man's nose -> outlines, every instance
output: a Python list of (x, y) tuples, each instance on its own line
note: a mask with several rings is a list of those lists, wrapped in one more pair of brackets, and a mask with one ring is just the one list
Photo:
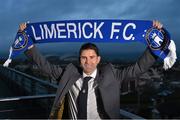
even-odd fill
[(88, 57), (85, 62), (87, 65), (90, 61), (90, 59)]

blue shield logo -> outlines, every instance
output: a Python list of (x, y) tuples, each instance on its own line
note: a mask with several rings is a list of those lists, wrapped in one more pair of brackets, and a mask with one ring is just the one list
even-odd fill
[(162, 32), (159, 30), (155, 28), (152, 28), (148, 30), (146, 34), (146, 39), (148, 44), (150, 48), (155, 49), (161, 49), (161, 48), (163, 45), (164, 40), (164, 36)]
[(14, 50), (19, 50), (25, 48), (28, 42), (28, 38), (25, 33), (18, 32), (17, 34), (14, 42), (13, 45), (12, 45)]

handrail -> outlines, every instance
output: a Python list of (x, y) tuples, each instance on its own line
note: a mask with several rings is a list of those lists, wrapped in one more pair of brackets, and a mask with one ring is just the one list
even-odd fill
[(55, 98), (55, 94), (57, 90), (58, 86), (59, 85), (53, 84), (45, 80), (34, 77), (25, 73), (23, 73), (12, 68), (6, 67), (2, 67), (4, 66), (0, 65), (0, 76), (3, 81), (5, 81), (8, 86), (12, 88), (16, 94), (23, 95), (19, 97), (0, 98), (1, 101), (0, 102), (9, 102), (13, 101), (15, 102), (19, 100), (28, 100), (32, 99), (37, 100), (36, 103), (37, 103), (48, 113), (51, 108), (53, 103), (53, 99), (48, 99), (51, 98)]
[(45, 95), (40, 95), (28, 96), (24, 96), (12, 97), (2, 98), (1, 97), (0, 102), (7, 102), (14, 101), (25, 100), (38, 99), (50, 98), (54, 98), (56, 94), (47, 94)]
[(126, 111), (122, 109), (120, 109), (120, 115), (126, 118), (137, 119), (145, 120), (145, 118), (139, 116), (132, 113)]
[(37, 78), (22, 72), (16, 70), (12, 68), (6, 67), (2, 67), (4, 66), (0, 65), (0, 74), (2, 78), (3, 79), (7, 82), (9, 86), (14, 86), (16, 90), (16, 86), (17, 88), (18, 86), (19, 90), (23, 90), (22, 92), (28, 93), (28, 95), (32, 95), (47, 94), (54, 94), (56, 91), (58, 87), (58, 85), (51, 83), (49, 81)]
[(23, 76), (27, 78), (29, 78), (33, 80), (35, 80), (42, 83), (42, 84), (50, 86), (56, 88), (58, 88), (58, 85), (53, 84), (47, 81), (44, 81), (35, 77), (29, 75), (25, 73), (21, 72), (9, 67), (4, 67), (1, 65), (0, 64), (0, 68), (3, 68), (14, 72)]

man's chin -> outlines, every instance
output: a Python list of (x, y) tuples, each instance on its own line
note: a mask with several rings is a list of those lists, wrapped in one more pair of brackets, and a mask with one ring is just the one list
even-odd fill
[(85, 73), (88, 75), (92, 73), (94, 71), (92, 70), (84, 70), (84, 74)]

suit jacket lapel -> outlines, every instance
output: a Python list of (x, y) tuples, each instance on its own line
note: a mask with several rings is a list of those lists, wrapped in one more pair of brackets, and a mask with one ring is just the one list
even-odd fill
[(103, 81), (102, 78), (103, 80), (103, 75), (101, 74), (101, 70), (98, 66), (97, 70), (97, 74), (96, 77), (94, 81), (93, 87), (96, 87), (94, 88), (101, 86), (101, 85)]
[(64, 73), (64, 77), (63, 75), (60, 81), (56, 96), (55, 100), (54, 101), (54, 105), (57, 106), (59, 105), (59, 103), (64, 95), (65, 95), (72, 86), (81, 76), (81, 75), (75, 66), (72, 65), (68, 68), (70, 69), (67, 69)]

